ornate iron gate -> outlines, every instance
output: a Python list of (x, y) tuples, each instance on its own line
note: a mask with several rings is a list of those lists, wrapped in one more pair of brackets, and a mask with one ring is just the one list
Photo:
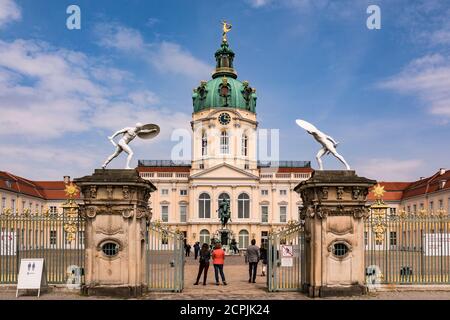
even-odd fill
[(366, 252), (365, 256), (366, 276), (366, 283), (370, 286), (381, 284), (450, 284), (450, 217), (442, 208), (430, 214), (423, 209), (415, 214), (407, 214), (402, 208), (397, 214), (388, 214), (389, 206), (382, 200), (383, 189), (377, 185), (379, 192), (376, 200), (371, 207), (371, 216), (366, 220), (364, 238)]
[(77, 210), (73, 216), (66, 214), (49, 214), (49, 211), (39, 214), (26, 210), (20, 214), (17, 212), (13, 213), (9, 210), (0, 213), (0, 284), (16, 284), (20, 261), (24, 258), (45, 258), (48, 284), (65, 284), (77, 273), (84, 268), (84, 233), (85, 221), (83, 217), (79, 216)]
[(272, 292), (277, 291), (301, 291), (305, 276), (304, 241), (304, 229), (302, 224), (296, 223), (290, 223), (287, 229), (275, 233), (269, 234), (268, 251), (268, 272), (267, 276), (268, 286), (268, 290)]
[(184, 278), (184, 238), (181, 233), (171, 231), (157, 223), (150, 223), (147, 230), (147, 280), (149, 291), (167, 291), (180, 292), (183, 290)]

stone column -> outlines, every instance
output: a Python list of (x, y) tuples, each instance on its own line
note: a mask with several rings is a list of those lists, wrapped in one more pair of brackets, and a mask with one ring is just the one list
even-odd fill
[(93, 175), (73, 180), (81, 189), (84, 203), (81, 207), (81, 212), (86, 215), (85, 244), (85, 284), (82, 292), (88, 295), (112, 295), (128, 297), (141, 295), (146, 289), (146, 272), (147, 268), (145, 243), (146, 235), (146, 224), (151, 220), (151, 211), (148, 206), (149, 194), (157, 189), (150, 181), (141, 178), (136, 170), (96, 169)]
[(364, 259), (365, 248), (364, 241), (364, 219), (369, 213), (366, 198), (369, 188), (374, 185), (376, 181), (357, 176), (354, 171), (315, 171), (310, 179), (302, 182), (294, 190), (301, 194), (304, 206), (300, 215), (305, 221), (305, 254), (306, 276), (303, 280), (304, 291), (311, 297), (320, 297), (344, 295), (360, 295), (366, 293)]

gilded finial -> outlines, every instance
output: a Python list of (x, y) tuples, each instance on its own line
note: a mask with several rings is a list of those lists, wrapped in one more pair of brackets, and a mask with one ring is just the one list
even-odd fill
[(223, 39), (222, 37), (223, 42), (227, 42), (227, 33), (231, 31), (232, 25), (227, 23), (224, 19), (222, 22), (223, 36), (222, 34)]
[(379, 184), (378, 184), (374, 187), (373, 192), (374, 194), (377, 199), (382, 199), (383, 196), (386, 191), (384, 190), (384, 186), (382, 186)]

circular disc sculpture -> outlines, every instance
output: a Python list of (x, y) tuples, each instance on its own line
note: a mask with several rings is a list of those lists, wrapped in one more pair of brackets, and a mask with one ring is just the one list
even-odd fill
[[(142, 139), (151, 139), (155, 137), (159, 134), (160, 130), (159, 126), (155, 124), (147, 124), (137, 123), (134, 127), (130, 127), (124, 128), (116, 132), (108, 138), (111, 142), (116, 148), (115, 152), (110, 156), (108, 158), (102, 166), (103, 169), (105, 169), (107, 165), (123, 151), (128, 154), (126, 166), (126, 169), (131, 169), (130, 164), (133, 154), (131, 148), (127, 145), (137, 136)], [(118, 134), (122, 134), (122, 137), (117, 144), (114, 139)]]

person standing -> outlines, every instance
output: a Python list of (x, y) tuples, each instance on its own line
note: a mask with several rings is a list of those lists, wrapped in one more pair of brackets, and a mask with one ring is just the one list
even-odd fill
[[(198, 285), (202, 272), (204, 272), (203, 285), (206, 285), (207, 275), (209, 267), (209, 263), (211, 256), (211, 252), (210, 252), (208, 244), (204, 243), (200, 251), (199, 264), (199, 269), (196, 281), (193, 285)], [(198, 243), (195, 244), (198, 246)]]
[(267, 250), (264, 244), (263, 244), (260, 249), (260, 258), (262, 261), (262, 272), (261, 276), (265, 276), (267, 264)]
[(227, 284), (223, 270), (225, 257), (225, 253), (221, 246), (221, 242), (217, 242), (216, 241), (214, 250), (212, 252), (212, 256), (215, 274), (216, 285), (219, 285), (219, 272), (221, 277), (221, 278), (224, 285), (228, 285)]
[(186, 244), (185, 249), (185, 256), (188, 257), (190, 256), (191, 246), (190, 244)]
[(200, 249), (200, 245), (199, 242), (196, 242), (194, 245), (195, 260), (197, 260), (197, 258), (199, 254)]
[(234, 254), (239, 253), (239, 249), (238, 249), (236, 240), (233, 238), (230, 244)]
[(256, 246), (256, 240), (252, 238), (251, 243), (251, 244), (247, 249), (246, 255), (246, 259), (249, 265), (249, 278), (248, 282), (250, 283), (251, 282), (256, 283), (257, 266), (260, 259), (260, 250), (258, 246)]

